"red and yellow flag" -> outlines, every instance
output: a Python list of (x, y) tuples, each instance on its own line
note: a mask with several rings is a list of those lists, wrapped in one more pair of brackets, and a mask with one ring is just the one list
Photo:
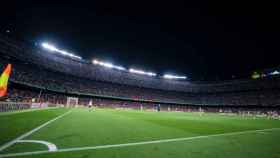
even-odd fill
[(11, 64), (8, 64), (5, 69), (0, 78), (0, 97), (4, 97), (5, 96), (7, 92), (7, 88), (9, 77), (11, 72), (12, 66)]

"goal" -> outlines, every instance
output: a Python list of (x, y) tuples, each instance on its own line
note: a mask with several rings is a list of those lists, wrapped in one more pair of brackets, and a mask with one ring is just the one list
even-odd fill
[(67, 97), (67, 107), (78, 107), (78, 98), (74, 97)]

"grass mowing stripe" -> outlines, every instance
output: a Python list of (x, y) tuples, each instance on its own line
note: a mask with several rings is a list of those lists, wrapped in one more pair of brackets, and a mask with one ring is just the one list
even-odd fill
[(14, 157), (19, 156), (23, 156), (34, 155), (51, 153), (66, 152), (78, 151), (91, 150), (103, 149), (112, 148), (117, 148), (130, 146), (134, 146), (151, 144), (155, 144), (173, 142), (185, 141), (189, 140), (200, 139), (213, 137), (226, 136), (231, 136), (235, 135), (248, 134), (252, 133), (269, 131), (280, 130), (280, 128), (270, 128), (270, 129), (250, 130), (246, 131), (236, 132), (224, 133), (220, 134), (206, 135), (191, 137), (180, 138), (166, 139), (150, 141), (138, 142), (132, 143), (118, 144), (108, 145), (94, 146), (80, 147), (74, 148), (60, 149), (56, 151), (42, 151), (28, 152), (18, 153), (6, 154), (0, 155), (0, 158)]
[(63, 117), (71, 112), (72, 111), (69, 111), (65, 113), (51, 120), (50, 120), (43, 124), (24, 134), (7, 143), (0, 147), (0, 151), (2, 151), (9, 147), (18, 141), (25, 138), (29, 136), (35, 132), (46, 126), (51, 123)]

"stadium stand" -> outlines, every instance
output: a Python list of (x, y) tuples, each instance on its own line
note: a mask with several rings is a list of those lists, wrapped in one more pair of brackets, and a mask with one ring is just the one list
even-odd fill
[(123, 107), (142, 108), (151, 107), (156, 103), (162, 103), (164, 109), (174, 109), (174, 107), (183, 111), (188, 111), (188, 109), (199, 109), (198, 107), (202, 107), (212, 106), (211, 110), (216, 111), (220, 110), (219, 106), (228, 107), (241, 107), (245, 108), (250, 107), (258, 109), (260, 107), (274, 108), (279, 109), (280, 99), (280, 79), (276, 77), (267, 78), (255, 80), (249, 79), (218, 82), (202, 82), (174, 80), (168, 80), (157, 77), (145, 76), (111, 69), (92, 64), (88, 61), (75, 59), (48, 52), (36, 46), (31, 46), (27, 44), (1, 35), (0, 38), (0, 70), (8, 63), (13, 63), (13, 69), (10, 81), (11, 88), (9, 90), (8, 99), (16, 101), (29, 102), (33, 99), (42, 102), (49, 102), (53, 104), (65, 104), (67, 96), (73, 96), (79, 97), (79, 104), (87, 105), (92, 98), (94, 103), (99, 106), (106, 104)]

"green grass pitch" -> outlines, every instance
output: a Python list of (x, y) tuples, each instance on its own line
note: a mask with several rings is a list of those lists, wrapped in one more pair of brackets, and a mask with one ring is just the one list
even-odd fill
[(22, 112), (18, 112), (4, 113), (0, 114), (0, 148), (26, 133), (51, 120), (56, 119), (21, 139), (22, 140), (31, 140), (44, 141), (52, 144), (57, 147), (57, 151), (50, 152), (48, 146), (40, 143), (24, 142), (15, 142), (10, 146), (0, 151), (0, 157), (39, 158), (109, 158), (200, 158), (246, 158), (250, 157), (259, 158), (280, 158), (280, 120), (261, 118), (234, 116), (229, 116), (207, 113), (208, 114), (173, 112), (154, 112), (131, 110), (101, 109), (95, 109), (91, 111), (85, 108), (66, 109), (64, 108), (53, 108), (55, 109), (35, 110), (29, 110)]

